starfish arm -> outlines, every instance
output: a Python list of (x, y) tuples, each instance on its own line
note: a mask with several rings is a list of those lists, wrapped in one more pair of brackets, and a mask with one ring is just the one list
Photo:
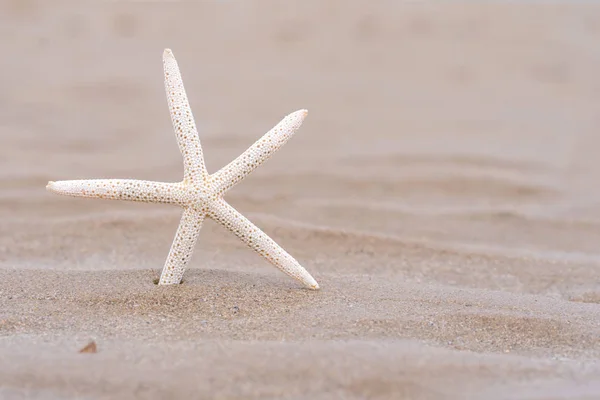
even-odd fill
[(208, 215), (213, 219), (221, 224), (232, 232), (247, 245), (269, 261), (283, 272), (300, 281), (307, 287), (311, 289), (319, 289), (319, 285), (311, 275), (289, 254), (261, 230), (224, 200), (220, 199), (209, 208)]
[(179, 204), (183, 195), (183, 191), (181, 185), (176, 183), (166, 183), (149, 181), (125, 179), (93, 179), (89, 180), (80, 180), (50, 181), (46, 187), (49, 191), (57, 194), (69, 196), (133, 201), (153, 203), (162, 203)]
[(179, 68), (176, 60), (170, 49), (166, 49), (163, 54), (163, 60), (165, 80), (165, 89), (172, 122), (176, 135), (179, 148), (184, 160), (184, 181), (191, 183), (196, 183), (205, 182), (208, 177), (203, 155), (201, 144), (190, 106), (187, 98)]
[(187, 264), (193, 252), (205, 215), (203, 212), (197, 210), (192, 207), (185, 207), (180, 223), (162, 272), (159, 282), (160, 285), (179, 284), (181, 281)]
[(229, 189), (238, 183), (269, 158), (290, 139), (302, 123), (307, 114), (307, 110), (300, 110), (286, 116), (283, 120), (256, 142), (237, 158), (214, 174), (211, 177), (217, 193), (222, 194)]

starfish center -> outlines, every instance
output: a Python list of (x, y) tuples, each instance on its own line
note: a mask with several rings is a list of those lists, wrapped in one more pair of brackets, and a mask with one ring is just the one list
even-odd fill
[(185, 186), (184, 193), (185, 199), (184, 203), (195, 208), (200, 209), (204, 209), (208, 207), (210, 203), (211, 203), (218, 198), (213, 191), (206, 187), (198, 185), (193, 185), (189, 184)]

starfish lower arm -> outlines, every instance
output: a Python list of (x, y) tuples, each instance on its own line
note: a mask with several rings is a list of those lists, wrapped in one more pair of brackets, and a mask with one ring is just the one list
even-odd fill
[(186, 207), (184, 211), (177, 231), (159, 281), (160, 285), (169, 284), (177, 284), (181, 282), (185, 269), (190, 258), (197, 240), (205, 215), (203, 212), (197, 210), (192, 207)]
[(257, 252), (282, 271), (292, 277), (299, 280), (308, 287), (317, 290), (319, 286), (312, 276), (290, 255), (259, 228), (256, 226), (223, 199), (220, 199), (215, 205), (211, 206), (208, 212), (208, 216), (221, 224), (232, 232), (248, 246)]
[(93, 179), (89, 180), (80, 180), (50, 181), (47, 186), (48, 190), (57, 194), (78, 197), (98, 198), (116, 200), (123, 200), (143, 202), (164, 203), (177, 204), (182, 192), (181, 184), (175, 183), (168, 183), (127, 179)]

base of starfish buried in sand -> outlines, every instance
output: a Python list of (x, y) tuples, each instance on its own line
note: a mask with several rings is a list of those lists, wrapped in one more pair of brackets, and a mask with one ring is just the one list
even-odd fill
[(237, 158), (214, 174), (208, 174), (204, 161), (202, 147), (177, 63), (171, 51), (166, 49), (163, 55), (165, 86), (170, 113), (178, 144), (184, 163), (184, 181), (172, 183), (124, 179), (105, 179), (50, 181), (46, 189), (57, 194), (69, 196), (170, 204), (182, 206), (183, 214), (159, 281), (160, 285), (179, 284), (192, 254), (205, 217), (211, 218), (231, 231), (248, 246), (264, 257), (283, 272), (303, 283), (308, 289), (319, 289), (318, 283), (295, 259), (267, 235), (223, 199), (223, 194), (241, 181), (285, 144), (299, 128), (307, 114), (307, 110), (300, 110), (290, 114)]

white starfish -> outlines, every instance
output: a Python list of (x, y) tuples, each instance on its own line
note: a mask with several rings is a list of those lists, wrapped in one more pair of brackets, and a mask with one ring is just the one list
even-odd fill
[(198, 237), (203, 221), (207, 216), (223, 225), (249, 246), (285, 273), (299, 280), (308, 288), (318, 289), (319, 285), (309, 273), (290, 255), (262, 231), (225, 201), (223, 197), (224, 193), (245, 178), (289, 140), (305, 118), (307, 111), (301, 110), (290, 114), (237, 158), (214, 174), (209, 175), (205, 165), (200, 141), (177, 63), (171, 51), (167, 48), (163, 54), (166, 94), (178, 145), (184, 160), (184, 178), (182, 182), (169, 183), (124, 179), (108, 179), (76, 180), (48, 182), (47, 190), (61, 195), (172, 204), (184, 207), (183, 215), (159, 281), (160, 285), (180, 283)]

